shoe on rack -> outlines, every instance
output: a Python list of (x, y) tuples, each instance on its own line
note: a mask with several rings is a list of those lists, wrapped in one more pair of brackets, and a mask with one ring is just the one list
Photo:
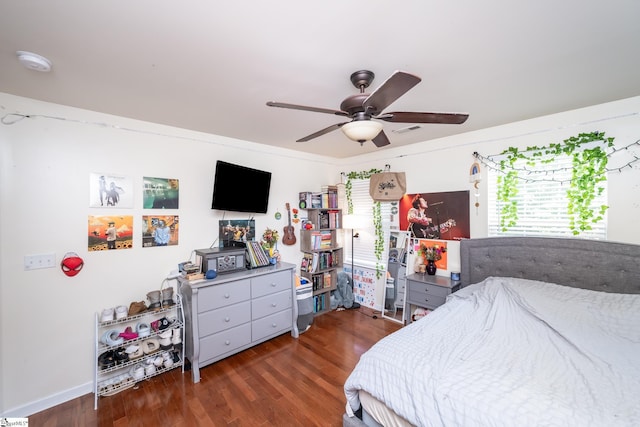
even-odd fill
[(143, 322), (139, 322), (136, 326), (136, 330), (138, 334), (139, 337), (146, 337), (150, 335), (151, 331), (149, 324)]
[(144, 312), (147, 311), (147, 307), (144, 301), (140, 301), (138, 302), (131, 302), (128, 313), (129, 316), (133, 316)]
[(168, 350), (172, 348), (171, 334), (171, 330), (168, 330), (158, 335), (160, 339), (159, 338), (160, 348), (163, 350)]
[(130, 375), (137, 381), (143, 379), (145, 375), (145, 368), (143, 364), (139, 363), (132, 367), (130, 371)]
[(116, 320), (118, 320), (126, 318), (128, 314), (128, 311), (126, 307), (122, 305), (121, 306), (117, 306), (115, 309), (115, 316)]
[(147, 293), (147, 297), (149, 301), (149, 310), (152, 311), (158, 311), (162, 308), (161, 305), (161, 292), (158, 290), (154, 291), (151, 291)]
[(120, 345), (124, 342), (124, 338), (120, 337), (118, 331), (114, 329), (110, 330), (108, 330), (104, 332), (101, 338), (101, 342), (107, 346), (116, 346)]
[(125, 340), (129, 340), (134, 339), (139, 337), (138, 333), (133, 331), (130, 325), (126, 327), (125, 331), (120, 333), (119, 336), (125, 339)]
[(106, 322), (115, 320), (114, 319), (114, 308), (103, 309), (101, 316), (101, 322)]
[(119, 349), (114, 350), (114, 357), (116, 364), (123, 364), (129, 361), (129, 355), (123, 347), (117, 348)]
[(163, 308), (167, 308), (172, 306), (176, 304), (175, 303), (173, 299), (173, 293), (174, 289), (171, 287), (163, 289), (162, 290), (162, 304)]
[(114, 350), (110, 350), (106, 352), (101, 354), (98, 358), (98, 363), (101, 369), (106, 369), (114, 367), (116, 365)]
[(142, 357), (144, 354), (142, 347), (139, 345), (131, 345), (126, 348), (125, 352), (127, 353), (129, 360), (133, 360)]
[(151, 354), (159, 350), (160, 347), (158, 339), (154, 338), (149, 338), (141, 343), (141, 347), (145, 355)]

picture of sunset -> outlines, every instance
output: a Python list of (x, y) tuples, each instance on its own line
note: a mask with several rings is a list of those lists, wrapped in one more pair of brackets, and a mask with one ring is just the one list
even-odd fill
[(115, 249), (129, 249), (133, 247), (133, 216), (118, 216), (114, 215), (104, 216), (99, 216), (89, 215), (88, 220), (88, 251), (99, 251)]

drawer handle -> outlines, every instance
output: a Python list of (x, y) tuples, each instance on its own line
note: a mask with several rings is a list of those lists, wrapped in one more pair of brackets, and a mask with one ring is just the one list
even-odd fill
[(275, 328), (277, 327), (277, 324), (276, 323), (272, 323), (272, 327)]
[(227, 340), (225, 341), (225, 345), (228, 345), (226, 346), (230, 345), (230, 341), (228, 340)]
[(227, 292), (225, 295), (224, 293), (224, 298), (228, 299), (229, 297), (230, 299), (230, 296)]
[(271, 306), (275, 308), (276, 306), (277, 308), (277, 304), (276, 303), (272, 303)]
[(277, 284), (272, 282), (271, 285), (272, 287), (276, 287), (277, 285)]
[(230, 320), (230, 318), (229, 317), (225, 317), (224, 321), (227, 322), (231, 321)]

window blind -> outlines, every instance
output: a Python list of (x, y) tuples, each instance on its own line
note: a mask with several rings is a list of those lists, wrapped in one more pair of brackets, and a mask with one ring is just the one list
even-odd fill
[[(358, 238), (354, 239), (354, 245), (353, 249), (354, 255), (354, 264), (368, 267), (375, 268), (378, 261), (375, 252), (376, 238), (374, 224), (374, 210), (377, 204), (371, 197), (369, 193), (369, 179), (351, 179), (351, 197), (353, 209), (353, 214), (367, 218), (367, 228), (353, 231), (359, 234)], [(389, 236), (391, 209), (391, 203), (387, 202), (379, 202), (380, 204), (383, 232), (383, 236)], [(344, 258), (351, 262), (351, 230), (345, 230), (345, 246), (347, 250)], [(386, 250), (387, 244), (384, 244), (385, 252), (383, 252), (380, 262), (386, 269)], [(343, 215), (347, 214), (347, 207), (345, 203)]]
[[(554, 157), (553, 162), (547, 163), (537, 162), (536, 171), (529, 174), (525, 172), (519, 174), (521, 178), (518, 183), (518, 193), (515, 198), (518, 208), (517, 212), (518, 216), (517, 224), (504, 231), (500, 228), (500, 213), (503, 202), (497, 201), (497, 179), (501, 172), (493, 168), (488, 168), (488, 236), (530, 236), (577, 237), (595, 239), (606, 239), (606, 217), (601, 221), (595, 224), (591, 224), (592, 230), (581, 232), (579, 236), (574, 236), (569, 227), (569, 219), (566, 192), (569, 187), (573, 168), (571, 157), (564, 155)], [(600, 183), (604, 191), (594, 199), (592, 206), (607, 205), (607, 181)], [(525, 161), (521, 160), (516, 163), (515, 168), (522, 169), (526, 168)], [(491, 158), (499, 163), (502, 157), (496, 156)]]

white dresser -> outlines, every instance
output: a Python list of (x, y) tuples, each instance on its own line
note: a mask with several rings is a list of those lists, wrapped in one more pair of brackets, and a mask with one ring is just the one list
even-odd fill
[(290, 331), (294, 338), (298, 337), (296, 321), (297, 315), (297, 304), (295, 304), (295, 265), (287, 263), (280, 263), (276, 265), (221, 275), (211, 280), (190, 281), (179, 279), (185, 317), (185, 356), (191, 363), (193, 382), (200, 382), (200, 368), (275, 337)]

